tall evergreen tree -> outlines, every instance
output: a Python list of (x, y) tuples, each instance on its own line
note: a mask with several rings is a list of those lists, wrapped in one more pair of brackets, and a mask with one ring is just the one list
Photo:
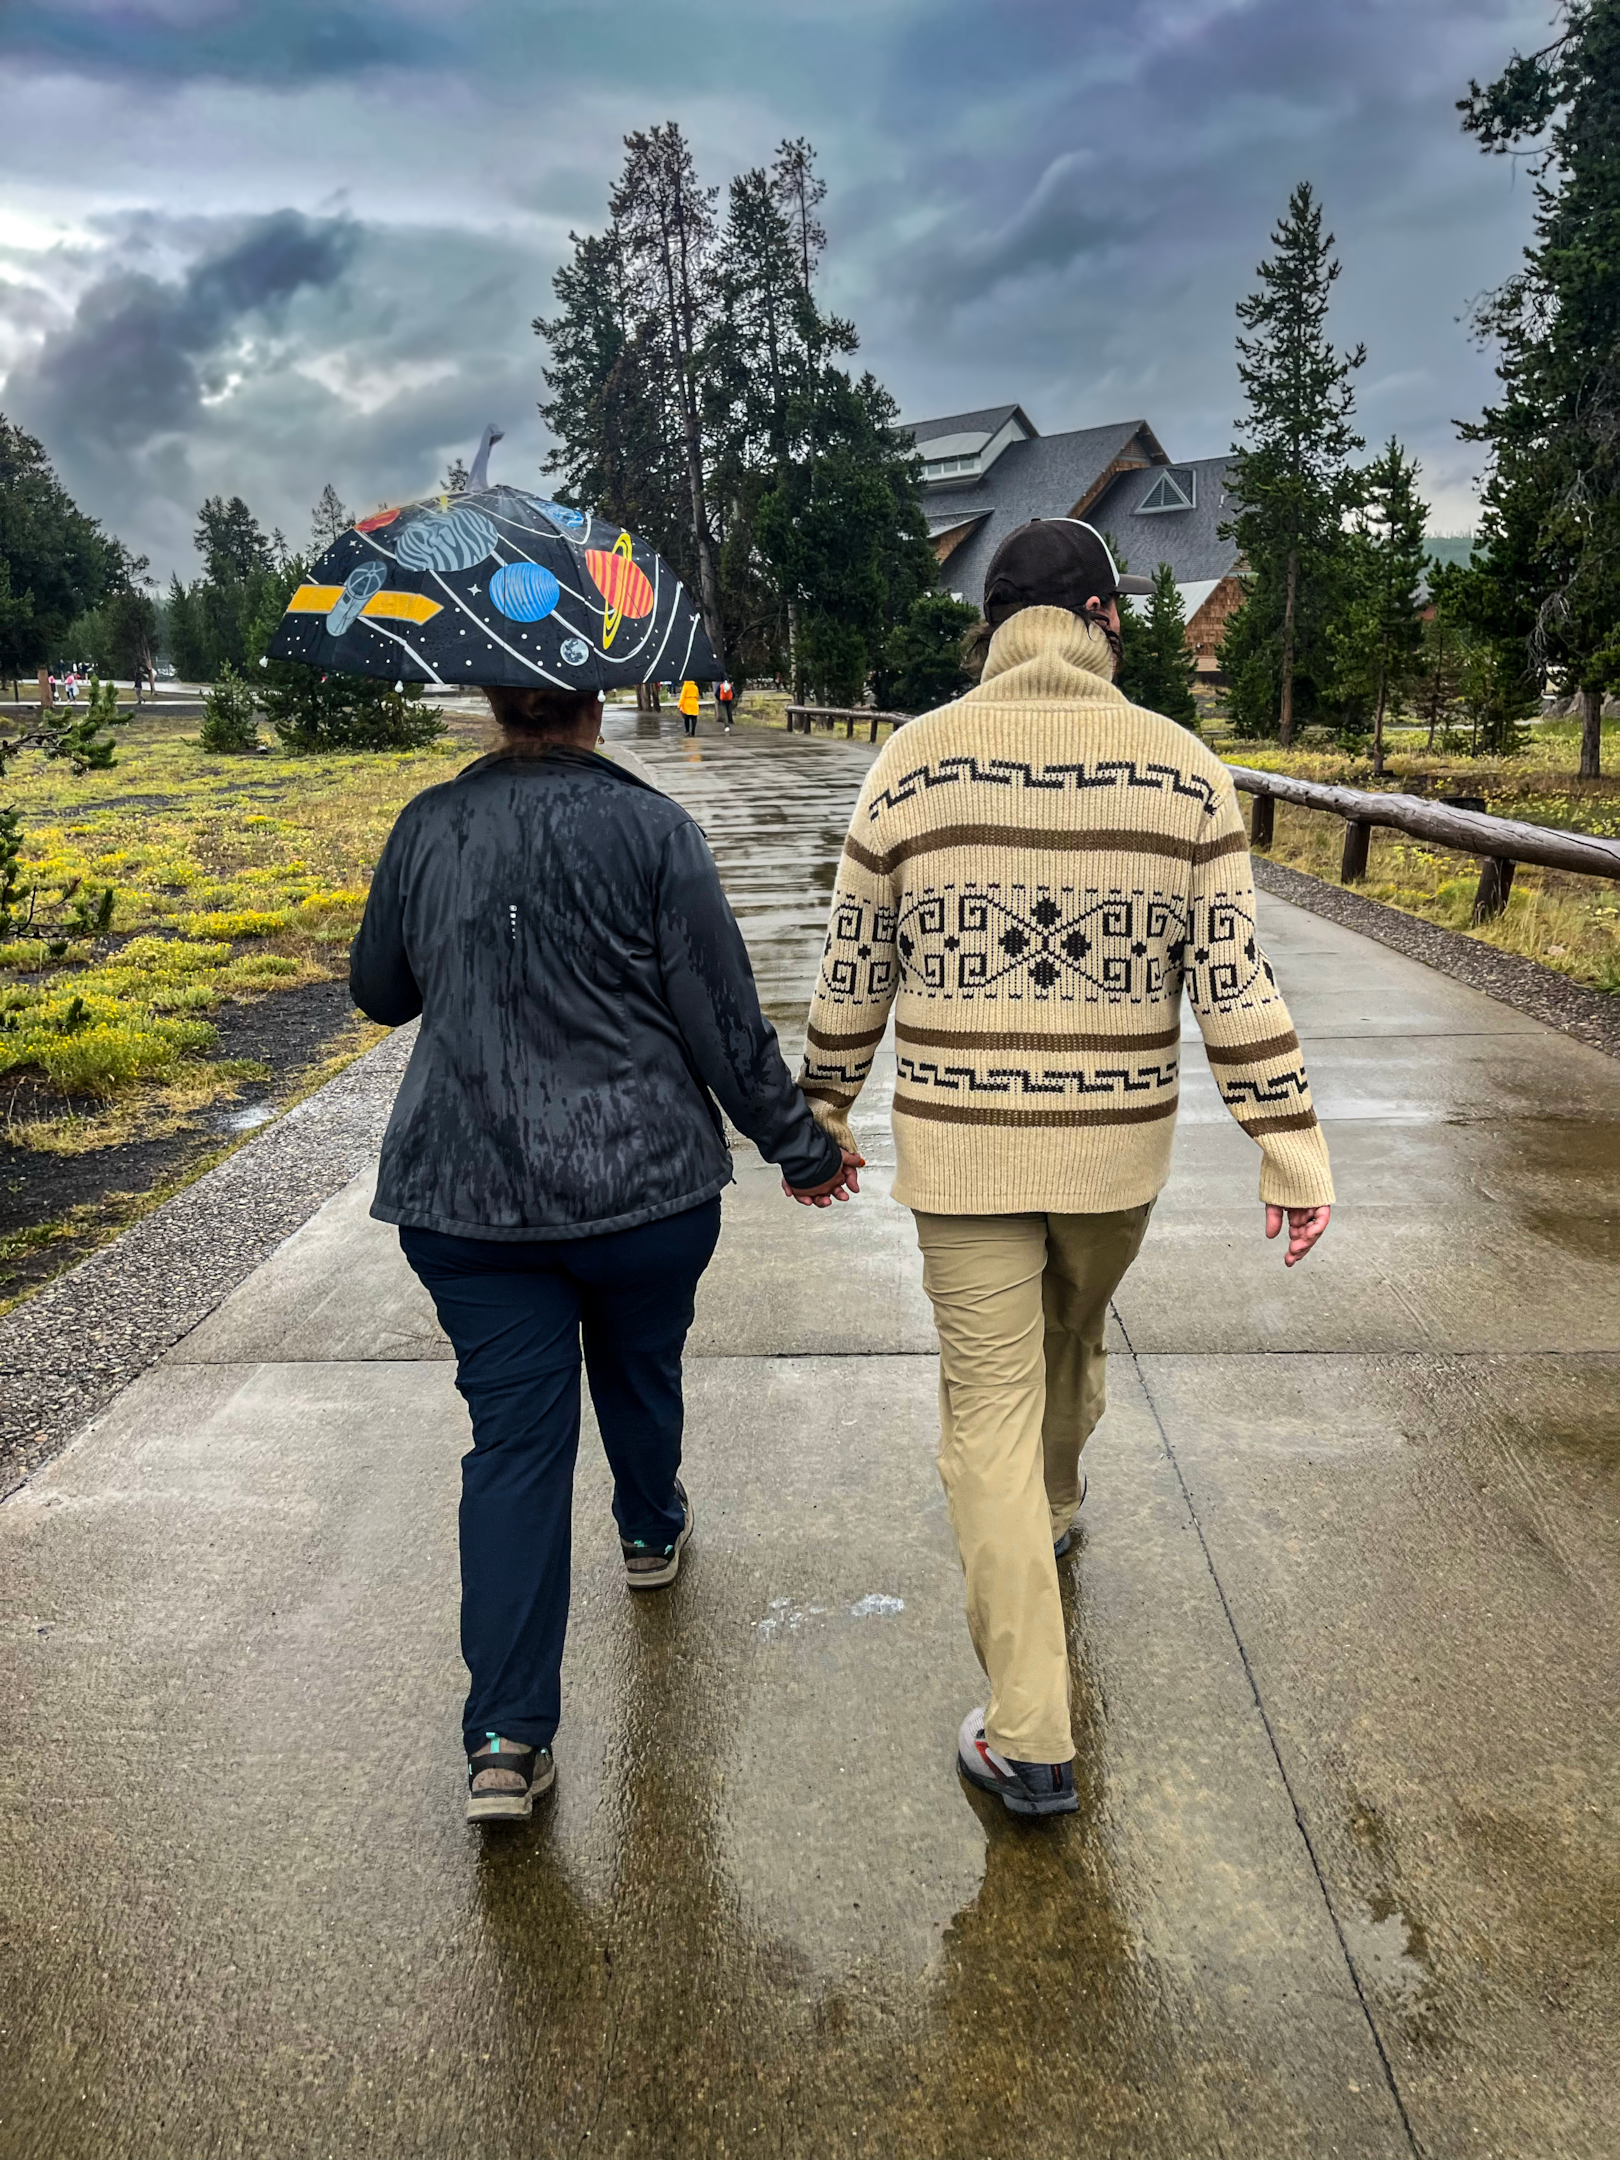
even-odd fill
[(715, 651), (724, 654), (724, 631), (707, 497), (701, 419), (700, 358), (713, 312), (715, 293), (710, 261), (714, 241), (716, 189), (699, 185), (692, 153), (676, 122), (626, 136), (627, 162), (609, 204), (620, 235), (629, 289), (640, 310), (643, 328), (656, 321), (666, 346), (690, 499), (690, 517), (700, 608)]
[(597, 512), (645, 535), (689, 583), (696, 583), (688, 478), (671, 387), (667, 339), (655, 315), (637, 320), (629, 291), (621, 233), (614, 225), (602, 236), (572, 234), (573, 254), (552, 280), (560, 305), (556, 316), (536, 319), (533, 327), (551, 346), (551, 363), (543, 372), (551, 396), (538, 409), (557, 439), (542, 469), (561, 478), (560, 495), (577, 507)]
[(174, 577), (168, 603), (168, 630), (173, 662), (182, 679), (212, 682), (225, 664), (240, 671), (247, 662), (251, 629), (268, 593), (288, 572), (287, 564), (277, 565), (275, 548), (242, 498), (214, 496), (201, 505), (194, 541), (205, 562), (205, 575), (186, 588)]
[[(559, 313), (534, 325), (551, 347), (542, 414), (558, 438), (546, 467), (564, 477), (562, 493), (647, 535), (701, 596), (705, 591), (700, 536), (707, 536), (718, 594), (721, 632), (714, 640), (737, 674), (790, 673), (795, 685), (844, 703), (859, 697), (892, 632), (936, 582), (913, 446), (898, 433), (896, 408), (869, 375), (856, 380), (833, 362), (857, 348), (853, 326), (821, 312), (810, 284), (824, 237), (814, 214), (823, 194), (808, 143), (785, 144), (774, 169), (742, 172), (730, 185), (724, 225), (706, 230), (691, 319), (703, 334), (684, 358), (671, 310), (657, 246), (632, 234), (629, 176), (614, 194), (615, 221), (604, 236), (574, 237), (572, 257), (554, 277)], [(644, 155), (672, 156), (666, 130), (631, 137), (627, 177)], [(694, 495), (688, 451), (695, 432), (701, 483)], [(696, 429), (687, 428), (687, 387), (691, 388)], [(643, 206), (643, 227), (664, 231)]]
[(1384, 773), (1384, 725), (1387, 712), (1409, 686), (1424, 638), (1419, 609), (1427, 562), (1425, 539), (1427, 507), (1417, 492), (1418, 463), (1407, 460), (1399, 443), (1392, 437), (1381, 454), (1362, 472), (1363, 502), (1351, 540), (1350, 602), (1334, 635), (1339, 658), (1335, 689), (1353, 715), (1372, 719), (1374, 774)]
[(311, 513), (312, 534), (311, 541), (312, 552), (317, 556), (336, 541), (350, 526), (353, 518), (331, 483), (327, 482)]
[(1244, 603), (1229, 620), (1221, 660), (1232, 679), (1232, 713), (1239, 732), (1292, 741), (1301, 688), (1314, 705), (1331, 663), (1326, 641), (1345, 568), (1344, 515), (1358, 498), (1358, 481), (1347, 461), (1363, 440), (1353, 432), (1353, 373), (1366, 359), (1363, 346), (1340, 355), (1326, 333), (1331, 291), (1341, 271), (1309, 182), (1292, 192), (1286, 214), (1272, 234), (1273, 257), (1258, 266), (1259, 289), (1239, 303), (1238, 373), (1248, 402), (1232, 462), (1232, 489), (1241, 507), (1225, 533), (1236, 540), (1249, 571)]
[(52, 469), (42, 443), (0, 415), (0, 675), (15, 677), (57, 657), (74, 620), (98, 605), (117, 580), (121, 558), (118, 546), (74, 503)]
[(208, 577), (217, 585), (241, 584), (257, 573), (274, 568), (273, 546), (243, 499), (234, 495), (228, 502), (219, 495), (206, 499), (199, 511), (199, 524), (193, 542), (205, 561)]
[(1600, 770), (1603, 693), (1620, 686), (1620, 0), (1567, 0), (1561, 35), (1535, 53), (1515, 56), (1499, 78), (1485, 87), (1472, 82), (1459, 110), (1484, 151), (1500, 154), (1529, 146), (1535, 181), (1534, 241), (1520, 270), (1478, 308), (1475, 328), (1497, 348), (1501, 401), (1460, 432), (1490, 451), (1476, 561), (1483, 577), (1474, 588), (1488, 631), (1525, 638), (1534, 674), (1555, 673), (1584, 698), (1580, 775), (1595, 778)]
[(1153, 588), (1144, 616), (1122, 606), (1125, 657), (1117, 687), (1136, 704), (1196, 730), (1198, 715), (1192, 688), (1196, 665), (1187, 644), (1184, 609), (1171, 565), (1162, 562), (1154, 573)]

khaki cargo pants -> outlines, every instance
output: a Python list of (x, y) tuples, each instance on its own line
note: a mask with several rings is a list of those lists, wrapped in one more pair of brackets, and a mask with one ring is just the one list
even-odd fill
[(967, 1613), (972, 1642), (990, 1683), (985, 1734), (993, 1749), (1015, 1759), (1058, 1764), (1072, 1759), (1067, 1644), (1053, 1549), (1080, 1504), (1080, 1452), (1105, 1407), (1104, 1327), (1110, 1298), (1141, 1246), (1152, 1202), (1108, 1214), (957, 1216), (916, 1213), (917, 1233), (940, 1343), (940, 1471), (966, 1577)]

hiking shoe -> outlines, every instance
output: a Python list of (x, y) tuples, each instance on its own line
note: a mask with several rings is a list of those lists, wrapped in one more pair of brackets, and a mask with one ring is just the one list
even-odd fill
[(684, 1510), (684, 1525), (673, 1545), (651, 1548), (642, 1541), (620, 1540), (629, 1587), (640, 1590), (663, 1587), (674, 1581), (679, 1571), (682, 1553), (693, 1532), (694, 1514), (683, 1484), (677, 1478), (674, 1490)]
[(468, 1757), (468, 1794), (466, 1812), (468, 1821), (499, 1819), (526, 1819), (531, 1815), (534, 1798), (547, 1792), (555, 1782), (555, 1767), (549, 1747), (537, 1748), (487, 1733), (485, 1747)]
[(1087, 1493), (1087, 1480), (1082, 1472), (1080, 1492), (1076, 1508), (1076, 1517), (1053, 1546), (1055, 1558), (1062, 1559), (1071, 1550), (1077, 1523), (1078, 1512), (1084, 1505)]
[(988, 1746), (985, 1735), (985, 1710), (982, 1706), (969, 1713), (959, 1730), (958, 1767), (961, 1776), (978, 1788), (998, 1795), (1009, 1812), (1021, 1817), (1041, 1817), (1079, 1811), (1071, 1763), (1046, 1764), (1017, 1761), (1000, 1756)]

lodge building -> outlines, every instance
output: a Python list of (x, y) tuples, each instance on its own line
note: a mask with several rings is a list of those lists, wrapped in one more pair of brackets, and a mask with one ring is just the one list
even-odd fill
[(1146, 575), (1168, 561), (1181, 594), (1189, 641), (1201, 673), (1213, 672), (1226, 619), (1241, 596), (1235, 547), (1218, 530), (1233, 515), (1226, 456), (1174, 463), (1142, 419), (1043, 437), (1020, 405), (1008, 405), (906, 425), (923, 462), (924, 500), (931, 538), (949, 590), (981, 608), (987, 566), (1005, 534), (1034, 517), (1083, 517), (1108, 537), (1124, 567)]

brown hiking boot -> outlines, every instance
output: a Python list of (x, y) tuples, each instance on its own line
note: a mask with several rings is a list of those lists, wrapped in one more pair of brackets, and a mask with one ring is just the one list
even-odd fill
[(682, 1553), (693, 1532), (695, 1517), (683, 1484), (678, 1478), (674, 1488), (684, 1510), (683, 1526), (674, 1544), (661, 1548), (650, 1547), (640, 1541), (620, 1540), (629, 1587), (641, 1590), (663, 1587), (674, 1581), (679, 1571)]

